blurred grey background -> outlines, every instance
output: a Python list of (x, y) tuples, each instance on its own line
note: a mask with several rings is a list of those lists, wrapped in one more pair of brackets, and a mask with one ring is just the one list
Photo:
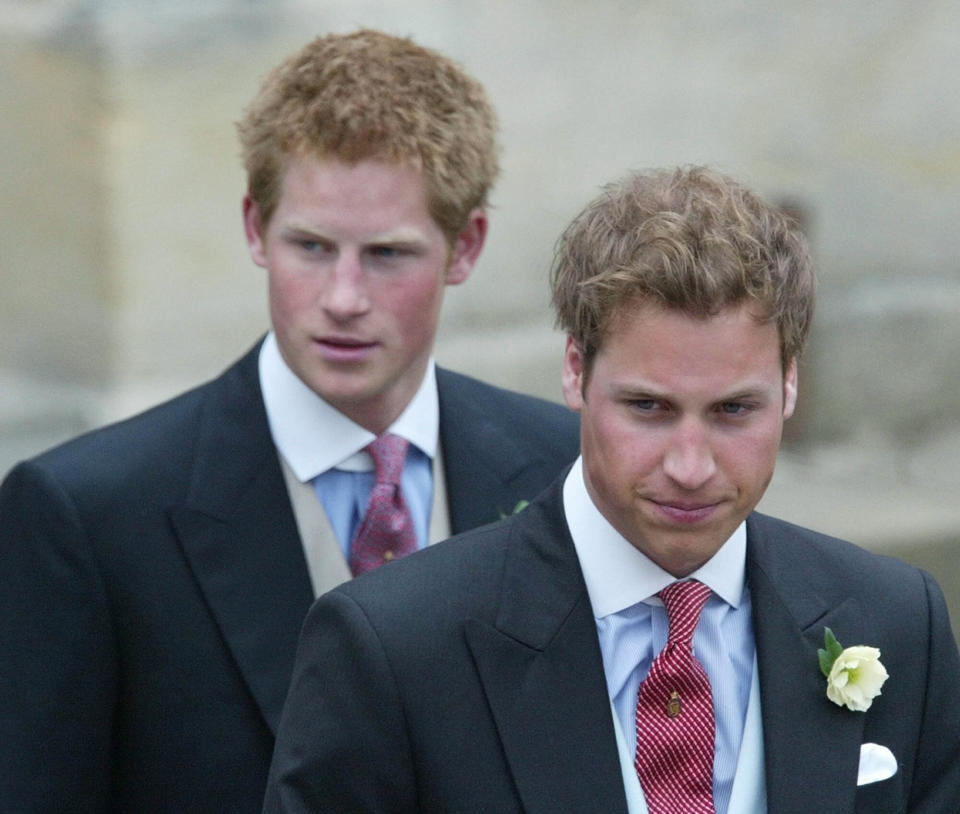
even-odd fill
[(553, 243), (563, 226), (602, 184), (630, 168), (704, 162), (737, 176), (804, 219), (820, 269), (821, 293), (811, 344), (801, 370), (801, 398), (780, 465), (762, 509), (920, 564), (938, 576), (960, 624), (960, 493), (960, 5), (953, 0), (848, 0), (844, 3), (651, 0), (318, 1), (296, 0), (0, 0), (0, 471), (66, 437), (141, 409), (216, 374), (267, 329), (264, 274), (248, 259), (239, 215), (244, 182), (233, 125), (267, 69), (316, 34), (368, 26), (407, 36), (456, 58), (485, 84), (501, 117), (503, 175), (495, 191), (489, 244), (470, 283), (449, 291), (437, 355), (442, 363), (503, 385), (557, 399), (563, 340), (551, 327), (546, 278)]

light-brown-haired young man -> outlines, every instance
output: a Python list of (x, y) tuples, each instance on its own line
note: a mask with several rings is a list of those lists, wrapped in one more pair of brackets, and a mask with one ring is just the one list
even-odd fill
[(267, 270), (272, 332), (219, 378), (127, 422), (92, 433), (13, 468), (0, 492), (0, 807), (10, 812), (254, 812), (261, 807), (274, 736), (292, 669), (297, 633), (313, 597), (358, 573), (444, 537), (496, 519), (537, 494), (577, 455), (576, 417), (566, 408), (495, 388), (434, 366), (431, 357), (445, 286), (466, 281), (485, 242), (487, 194), (497, 172), (494, 116), (482, 87), (453, 62), (406, 39), (364, 31), (318, 38), (271, 72), (239, 125), (249, 183), (242, 216), (252, 259)]
[[(610, 186), (574, 220), (559, 242), (552, 282), (558, 322), (568, 333), (562, 384), (569, 405), (581, 414), (581, 457), (522, 513), (330, 592), (313, 607), (305, 625), (268, 783), (266, 811), (443, 811), (763, 814), (960, 811), (960, 662), (941, 592), (925, 572), (753, 511), (773, 473), (783, 423), (795, 409), (798, 361), (813, 313), (814, 279), (804, 239), (790, 220), (732, 179), (703, 168), (636, 173)], [(425, 587), (451, 599), (441, 604), (426, 599)]]

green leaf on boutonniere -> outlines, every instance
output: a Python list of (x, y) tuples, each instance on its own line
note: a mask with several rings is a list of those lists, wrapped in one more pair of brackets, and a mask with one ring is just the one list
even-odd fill
[[(519, 513), (521, 511), (529, 505), (529, 501), (525, 500), (520, 500), (518, 502), (510, 513), (511, 515)], [(508, 515), (500, 511), (500, 520), (505, 519)]]
[(824, 636), (825, 649), (818, 649), (818, 656), (820, 668), (825, 677), (829, 677), (831, 669), (834, 663), (843, 651), (843, 647), (841, 646), (830, 628), (826, 626)]

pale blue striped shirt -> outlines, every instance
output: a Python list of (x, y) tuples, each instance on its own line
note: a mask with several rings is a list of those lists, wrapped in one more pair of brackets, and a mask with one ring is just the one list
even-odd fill
[[(664, 606), (655, 594), (677, 579), (656, 565), (618, 533), (595, 507), (583, 482), (582, 461), (578, 458), (564, 484), (564, 511), (582, 568), (597, 627), (608, 691), (631, 754), (636, 749), (635, 710), (639, 687), (668, 637), (668, 622)], [(694, 636), (694, 651), (710, 679), (715, 713), (716, 739), (714, 770), (714, 801), (717, 814), (726, 814), (735, 775), (749, 697), (755, 653), (749, 592), (745, 583), (746, 531), (743, 523), (707, 564), (690, 576), (708, 585), (714, 592), (705, 606)]]
[[(372, 459), (367, 452), (358, 452), (356, 457), (365, 459), (368, 469), (349, 469), (337, 467), (320, 474), (313, 482), (314, 490), (323, 504), (332, 528), (346, 559), (349, 560), (351, 542), (366, 511), (375, 478)], [(411, 444), (408, 450), (403, 472), (401, 488), (413, 518), (418, 547), (423, 548), (428, 544), (433, 483), (431, 459), (417, 447)]]

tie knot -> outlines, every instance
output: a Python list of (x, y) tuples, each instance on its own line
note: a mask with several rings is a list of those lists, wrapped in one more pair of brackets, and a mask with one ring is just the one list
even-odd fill
[(369, 444), (366, 449), (373, 459), (376, 470), (376, 484), (400, 485), (404, 464), (409, 442), (402, 437), (392, 434), (386, 434), (379, 437)]
[(707, 585), (694, 580), (675, 582), (660, 591), (658, 595), (664, 603), (667, 612), (669, 625), (668, 642), (691, 641), (702, 610), (712, 591)]

